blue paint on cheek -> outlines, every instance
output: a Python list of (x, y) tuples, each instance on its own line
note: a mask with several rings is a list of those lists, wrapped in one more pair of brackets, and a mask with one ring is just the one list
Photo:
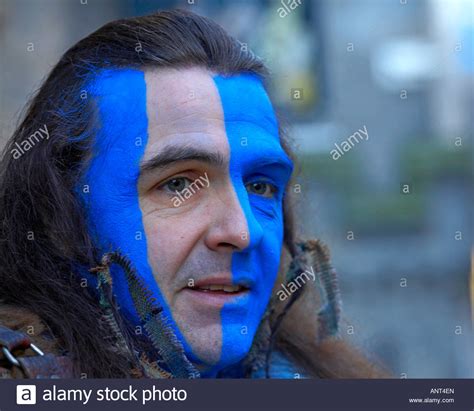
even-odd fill
[[(139, 174), (139, 163), (144, 153), (148, 138), (147, 130), (148, 122), (146, 111), (146, 84), (143, 72), (135, 70), (117, 70), (104, 71), (89, 85), (88, 93), (97, 103), (100, 125), (96, 133), (94, 147), (94, 155), (78, 189), (87, 209), (88, 222), (97, 244), (103, 252), (119, 250), (131, 260), (140, 275), (164, 309), (177, 336), (183, 343), (186, 351), (192, 358), (192, 352), (172, 319), (170, 310), (164, 299), (154, 278), (147, 257), (147, 245), (140, 207), (137, 186)], [(122, 310), (137, 324), (139, 323), (123, 274), (120, 269), (114, 268), (112, 272), (114, 283), (114, 290)], [(88, 190), (83, 189), (84, 184), (88, 186)]]
[[(224, 113), (226, 132), (230, 148), (230, 162), (229, 171), (234, 188), (248, 225), (250, 244), (244, 251), (233, 253), (232, 264), (233, 283), (250, 278), (256, 283), (251, 291), (249, 298), (223, 307), (221, 314), (223, 337), (221, 361), (216, 367), (235, 363), (247, 354), (269, 300), (278, 271), (283, 238), (283, 216), (282, 205), (284, 189), (292, 171), (291, 161), (284, 152), (280, 143), (278, 125), (271, 103), (259, 79), (251, 74), (229, 77), (216, 76), (214, 80), (220, 95)], [(279, 189), (274, 198), (268, 198), (248, 193), (245, 184), (261, 180), (271, 182)]]

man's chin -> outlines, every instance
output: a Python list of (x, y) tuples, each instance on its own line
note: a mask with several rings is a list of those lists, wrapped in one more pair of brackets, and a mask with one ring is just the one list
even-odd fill
[[(219, 323), (219, 331), (214, 333), (210, 332), (200, 334), (199, 336), (195, 335), (188, 339), (188, 341), (186, 353), (189, 359), (196, 367), (204, 377), (214, 377), (217, 372), (223, 369), (238, 363), (248, 354), (252, 341), (251, 335), (242, 334), (241, 330), (244, 326), (241, 324), (235, 324), (224, 328), (224, 333), (222, 333), (222, 325)], [(224, 335), (224, 341), (221, 339)]]
[(206, 325), (201, 324), (187, 324), (183, 327), (180, 328), (186, 341), (184, 345), (186, 354), (190, 360), (193, 363), (200, 368), (218, 363), (221, 357), (222, 341), (222, 328), (220, 323)]
[(242, 360), (248, 353), (252, 344), (252, 341), (258, 326), (257, 315), (251, 315), (249, 308), (248, 297), (242, 299), (237, 303), (225, 305), (219, 309), (213, 307), (190, 304), (190, 301), (179, 300), (174, 307), (175, 319), (182, 336), (185, 341), (185, 348), (188, 358), (201, 370), (219, 370), (233, 365)]

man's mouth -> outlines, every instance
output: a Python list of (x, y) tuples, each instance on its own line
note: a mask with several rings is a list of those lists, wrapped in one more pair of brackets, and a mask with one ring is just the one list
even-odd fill
[(206, 292), (215, 292), (234, 293), (238, 293), (249, 289), (240, 285), (224, 285), (214, 284), (212, 285), (204, 285), (197, 287), (188, 287), (192, 289), (192, 290)]
[(222, 306), (223, 304), (231, 302), (234, 298), (245, 296), (249, 294), (250, 288), (249, 284), (232, 284), (230, 279), (225, 278), (199, 280), (192, 286), (188, 286), (183, 289), (189, 297), (193, 299), (198, 303), (207, 305)]

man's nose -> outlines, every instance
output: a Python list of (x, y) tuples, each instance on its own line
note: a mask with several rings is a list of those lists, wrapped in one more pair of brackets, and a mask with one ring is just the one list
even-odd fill
[(215, 202), (211, 212), (209, 226), (205, 240), (207, 247), (215, 251), (242, 251), (249, 247), (251, 244), (255, 244), (262, 235), (262, 229), (255, 219), (251, 211), (248, 199), (248, 195), (245, 187), (235, 188), (230, 182), (228, 186), (218, 197), (218, 201)]

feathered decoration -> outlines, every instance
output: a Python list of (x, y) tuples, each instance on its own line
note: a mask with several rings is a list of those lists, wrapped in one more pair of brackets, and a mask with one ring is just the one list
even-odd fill
[[(309, 268), (313, 267), (316, 277), (316, 281), (322, 300), (322, 305), (318, 313), (318, 335), (319, 341), (337, 334), (338, 332), (342, 306), (339, 289), (337, 275), (330, 262), (329, 250), (320, 240), (309, 240), (295, 244), (297, 251), (289, 265), (285, 280), (287, 284), (293, 281)], [(259, 328), (251, 350), (245, 361), (248, 376), (265, 366), (265, 373), (268, 379), (271, 362), (271, 355), (276, 339), (278, 329), (287, 313), (303, 293), (305, 285), (296, 289), (290, 296), (284, 308), (277, 315), (274, 301), (271, 301)]]

